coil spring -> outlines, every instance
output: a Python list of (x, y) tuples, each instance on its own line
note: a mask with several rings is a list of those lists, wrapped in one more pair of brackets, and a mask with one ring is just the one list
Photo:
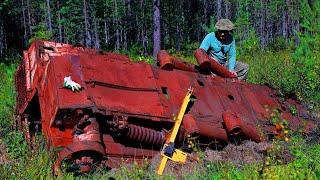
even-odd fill
[(134, 141), (138, 141), (144, 143), (154, 145), (162, 145), (164, 142), (164, 135), (160, 132), (152, 129), (139, 126), (130, 124), (128, 126), (129, 131), (128, 129), (127, 137), (131, 140)]

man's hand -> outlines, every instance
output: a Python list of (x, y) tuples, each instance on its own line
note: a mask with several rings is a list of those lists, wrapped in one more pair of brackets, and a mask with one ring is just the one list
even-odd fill
[(230, 71), (231, 73), (232, 74), (236, 77), (238, 77), (237, 73), (235, 72), (237, 71)]
[(71, 89), (73, 92), (76, 91), (80, 91), (81, 87), (81, 85), (75, 82), (71, 79), (71, 76), (68, 76), (64, 78), (64, 87)]

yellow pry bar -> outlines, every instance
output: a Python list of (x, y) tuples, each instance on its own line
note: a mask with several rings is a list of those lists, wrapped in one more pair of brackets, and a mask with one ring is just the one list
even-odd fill
[[(190, 98), (193, 92), (193, 88), (191, 87), (190, 87), (182, 103), (178, 116), (175, 119), (174, 117), (175, 122), (172, 133), (171, 133), (168, 144), (169, 143), (174, 143), (175, 139), (177, 135), (183, 119), (187, 106), (190, 100)], [(182, 151), (178, 149), (175, 149), (175, 151), (172, 157), (171, 158), (161, 153), (162, 157), (157, 173), (158, 175), (162, 175), (168, 159), (172, 159), (171, 160), (183, 163), (186, 161), (187, 155), (187, 154)], [(164, 149), (167, 145), (166, 143), (163, 148)]]

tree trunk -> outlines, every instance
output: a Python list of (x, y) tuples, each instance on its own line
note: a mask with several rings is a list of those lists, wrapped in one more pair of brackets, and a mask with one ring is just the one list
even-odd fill
[(120, 36), (120, 46), (121, 44), (123, 48), (123, 36), (124, 32), (123, 34), (124, 29), (123, 28), (122, 23), (119, 19), (120, 25), (121, 29), (120, 27), (120, 34), (119, 32)]
[(58, 14), (58, 23), (59, 21), (58, 25), (59, 37), (59, 42), (62, 43), (63, 43), (62, 27), (61, 24), (61, 15), (59, 9), (60, 11), (60, 4), (59, 0), (57, 2), (57, 7), (58, 11), (57, 16)]
[(181, 40), (181, 31), (178, 23), (176, 26), (176, 50), (179, 51), (180, 51), (181, 47), (180, 38)]
[(265, 29), (266, 25), (266, 10), (264, 6), (265, 6), (265, 4), (264, 0), (262, 0), (261, 3), (262, 3), (261, 6), (261, 10), (260, 10), (262, 15), (261, 18), (260, 25), (261, 45), (262, 49), (264, 49), (266, 45), (266, 33)]
[(221, 14), (222, 10), (222, 7), (221, 3), (222, 5), (222, 0), (216, 0), (216, 20), (218, 20), (222, 18), (222, 12)]
[(130, 32), (130, 28), (132, 25), (132, 21), (131, 16), (132, 18), (131, 4), (131, 0), (124, 0), (124, 2), (126, 9), (125, 9), (126, 11), (124, 23), (123, 42), (124, 51), (125, 50), (129, 49), (128, 48), (128, 41), (129, 41), (128, 37)]
[(203, 2), (204, 6), (202, 7), (204, 7), (203, 12), (204, 10), (204, 22), (206, 25), (209, 21), (209, 19), (208, 16), (209, 18), (208, 11), (208, 4), (207, 0), (204, 0)]
[(229, 19), (230, 17), (230, 4), (229, 0), (225, 0), (224, 2), (225, 6), (225, 18)]
[(33, 33), (32, 28), (31, 17), (30, 8), (30, 4), (29, 0), (27, 0), (27, 7), (28, 19), (28, 23), (30, 36), (32, 36)]
[(282, 35), (286, 40), (287, 38), (287, 15), (288, 17), (287, 11), (284, 11), (282, 15)]
[(27, 29), (26, 20), (25, 9), (24, 0), (21, 1), (21, 6), (23, 18), (23, 26), (24, 30), (23, 41), (23, 47), (26, 47), (27, 45), (27, 38), (28, 40)]
[(105, 41), (106, 45), (110, 44), (109, 43), (109, 27), (107, 23), (107, 20), (104, 20), (104, 27)]
[(148, 43), (148, 37), (146, 25), (145, 18), (145, 4), (144, 0), (140, 0), (140, 4), (139, 9), (140, 7), (141, 13), (142, 13), (140, 19), (136, 22), (140, 22), (142, 27), (141, 29), (140, 27), (140, 33), (139, 31), (140, 36), (138, 36), (139, 42), (143, 43), (142, 44), (143, 50), (143, 55), (147, 55), (148, 53), (147, 49)]
[(177, 13), (175, 14), (177, 14), (175, 18), (178, 18), (174, 21), (176, 21), (176, 27), (175, 29), (176, 33), (175, 48), (178, 52), (179, 51), (181, 50), (182, 34), (181, 36), (182, 30), (182, 25), (184, 20), (183, 15), (182, 1), (181, 0), (177, 2), (177, 4), (176, 9), (175, 7)]
[[(294, 37), (295, 35), (294, 41), (295, 47), (298, 47), (300, 43), (300, 39), (297, 33), (295, 33)], [(299, 19), (298, 19), (295, 25), (295, 30), (296, 32), (300, 32), (300, 23)]]
[(4, 34), (3, 21), (1, 16), (0, 19), (0, 56), (1, 58), (4, 54)]
[(99, 34), (98, 30), (99, 28), (96, 21), (97, 21), (95, 17), (93, 19), (94, 23), (94, 27), (95, 41), (95, 49), (99, 50), (100, 48), (100, 43)]
[(145, 55), (149, 54), (148, 53), (147, 49), (148, 43), (147, 29), (145, 25), (143, 25), (142, 32), (142, 36), (141, 34), (142, 38), (143, 53)]
[(116, 37), (115, 50), (120, 50), (120, 35), (119, 26), (118, 13), (117, 0), (114, 0), (114, 11), (113, 22), (114, 26), (116, 29), (116, 35), (115, 33)]
[(47, 25), (49, 29), (50, 32), (52, 32), (52, 26), (51, 15), (50, 4), (50, 0), (46, 0), (47, 5), (47, 9), (48, 23), (47, 21), (48, 24)]
[(160, 46), (161, 39), (160, 34), (160, 0), (153, 0), (153, 56), (155, 60), (157, 55), (157, 54), (160, 50), (161, 47)]
[(85, 43), (86, 47), (91, 47), (91, 38), (92, 40), (91, 35), (89, 29), (89, 25), (87, 11), (87, 4), (86, 0), (83, 0), (83, 13), (84, 17), (85, 33)]

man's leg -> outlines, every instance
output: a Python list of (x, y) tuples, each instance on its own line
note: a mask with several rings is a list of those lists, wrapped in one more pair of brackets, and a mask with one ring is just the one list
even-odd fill
[(235, 70), (238, 76), (238, 79), (242, 80), (246, 80), (247, 78), (248, 73), (249, 69), (249, 65), (245, 63), (238, 61), (237, 61), (235, 66)]

